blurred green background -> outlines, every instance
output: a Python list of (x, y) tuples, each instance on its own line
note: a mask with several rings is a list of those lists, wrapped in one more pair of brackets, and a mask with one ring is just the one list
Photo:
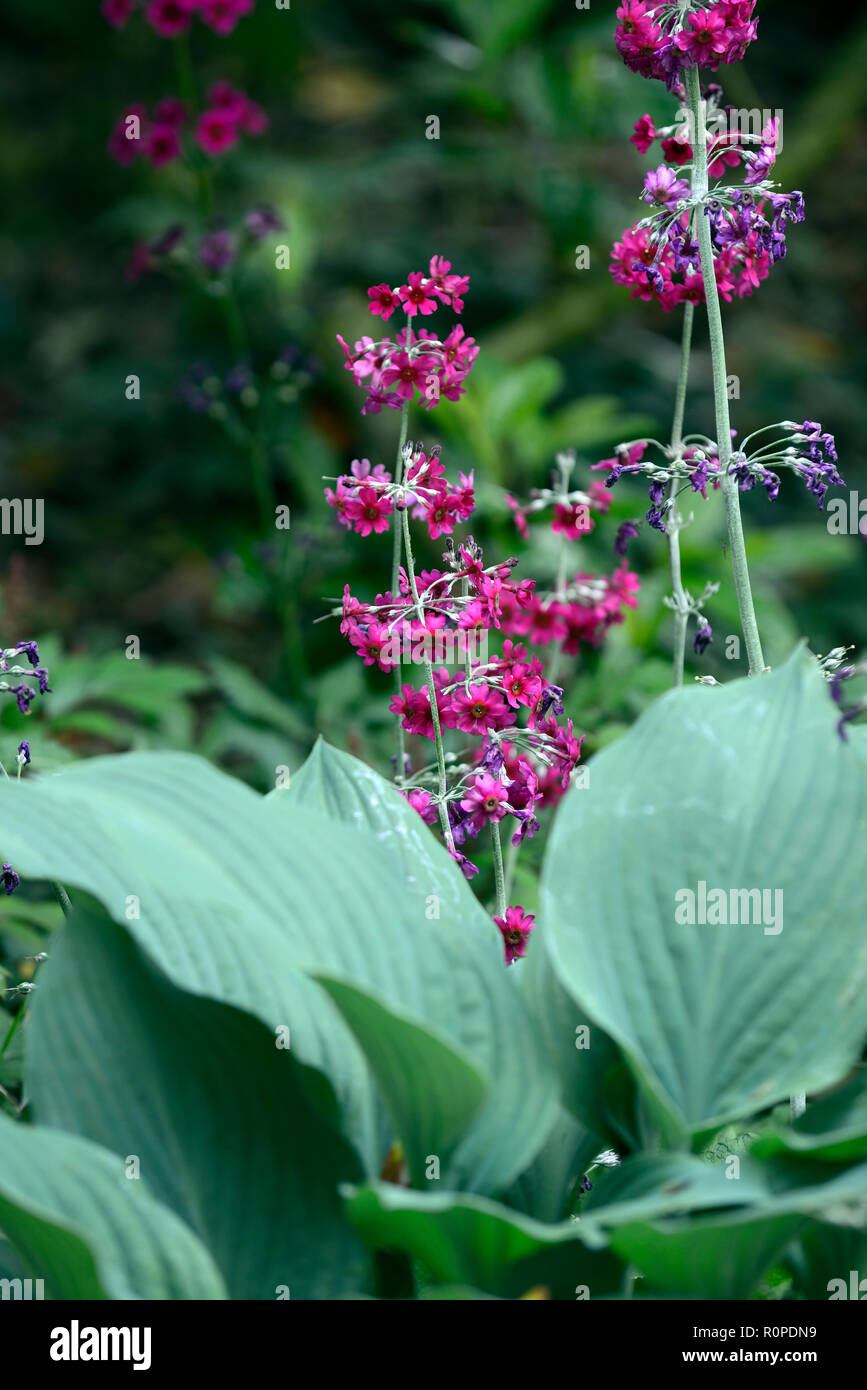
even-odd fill
[[(116, 34), (93, 5), (11, 0), (4, 6), (0, 329), (3, 497), (45, 497), (46, 539), (40, 548), (2, 537), (2, 642), (38, 635), (55, 692), (27, 722), (6, 704), (4, 745), (43, 725), (34, 765), (133, 746), (195, 748), (265, 788), (279, 764), (297, 767), (316, 731), (387, 769), (389, 679), (363, 669), (330, 622), (314, 624), (347, 583), (365, 599), (388, 585), (390, 539), (349, 537), (323, 503), (322, 481), (359, 456), (393, 465), (397, 415), (365, 417), (335, 339), (374, 331), (364, 290), (382, 279), (396, 284), (438, 252), (472, 280), (462, 323), (483, 349), (464, 400), (412, 418), (409, 436), (442, 445), (449, 475), (475, 467), (480, 509), (473, 526), (490, 555), (519, 554), (519, 576), (552, 577), (556, 551), (544, 526), (527, 547), (516, 539), (502, 494), (544, 484), (557, 449), (576, 447), (583, 470), (639, 429), (667, 436), (678, 356), (679, 319), (633, 301), (608, 276), (609, 244), (638, 216), (637, 192), (647, 164), (628, 142), (635, 118), (672, 119), (672, 99), (622, 67), (613, 49), (614, 0), (580, 11), (564, 0), (458, 0), (437, 4), (308, 0), (281, 12), (265, 0), (224, 40), (196, 24), (191, 43), (199, 88), (222, 77), (243, 87), (270, 113), (270, 132), (227, 155), (217, 168), (217, 210), (231, 221), (256, 203), (272, 202), (287, 220), (292, 269), (275, 270), (272, 240), (236, 277), (257, 370), (291, 344), (298, 358), (276, 405), (270, 463), (278, 498), (293, 509), (289, 546), (279, 575), (263, 547), (248, 459), (210, 417), (189, 412), (176, 386), (194, 362), (223, 373), (236, 363), (216, 301), (159, 274), (124, 283), (131, 247), (177, 222), (196, 228), (194, 188), (184, 168), (117, 167), (105, 154), (106, 138), (125, 105), (178, 93), (172, 46), (136, 19)], [(759, 38), (742, 66), (719, 75), (733, 104), (784, 111), (784, 146), (776, 177), (806, 194), (808, 221), (790, 231), (790, 253), (753, 297), (724, 309), (731, 370), (742, 382), (732, 419), (742, 434), (775, 419), (813, 417), (837, 435), (842, 472), (853, 489), (867, 490), (863, 459), (865, 121), (867, 19), (795, 0), (761, 0)], [(776, 506), (758, 490), (743, 500), (765, 656), (777, 663), (802, 633), (816, 651), (867, 640), (862, 537), (830, 535), (813, 499), (787, 474)], [(669, 681), (670, 624), (660, 601), (667, 588), (663, 538), (645, 530), (629, 555), (644, 584), (639, 608), (598, 653), (581, 655), (568, 709), (593, 746), (617, 734)], [(687, 588), (723, 581), (708, 610), (718, 641), (690, 670), (728, 679), (746, 668), (724, 658), (724, 636), (738, 629), (718, 498), (697, 510), (682, 539)], [(580, 568), (610, 570), (617, 521), (644, 513), (647, 493), (627, 481), (618, 486), (614, 511), (582, 545)], [(686, 428), (713, 432), (708, 351), (699, 314)], [(124, 398), (128, 374), (141, 375), (141, 401)], [(142, 661), (125, 659), (127, 635), (141, 637)], [(590, 269), (575, 269), (576, 246), (590, 247)], [(422, 564), (436, 564), (438, 546), (421, 542)], [(439, 116), (440, 140), (424, 137), (428, 116)]]

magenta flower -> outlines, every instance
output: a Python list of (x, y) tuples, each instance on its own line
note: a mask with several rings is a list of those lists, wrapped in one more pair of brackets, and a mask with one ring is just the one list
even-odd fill
[(450, 697), (450, 715), (455, 727), (467, 733), (482, 735), (490, 728), (503, 727), (512, 721), (513, 716), (497, 690), (480, 683), (473, 683), (468, 686), (457, 690)]
[(488, 773), (483, 773), (475, 778), (465, 797), (460, 802), (461, 808), (482, 824), (487, 822), (496, 823), (503, 819), (508, 810), (508, 790), (502, 782)]
[(420, 788), (414, 788), (407, 792), (400, 792), (418, 813), (426, 824), (431, 825), (435, 824), (438, 818), (437, 810), (430, 793)]
[(725, 18), (717, 10), (705, 11), (691, 13), (688, 17), (689, 28), (682, 29), (677, 35), (675, 41), (678, 48), (701, 65), (710, 65), (726, 51), (728, 44)]
[(238, 126), (236, 120), (223, 108), (209, 108), (200, 115), (195, 128), (195, 140), (202, 150), (212, 156), (220, 155), (237, 143), (238, 137)]
[(677, 204), (689, 195), (689, 185), (686, 181), (678, 179), (673, 170), (663, 164), (654, 171), (650, 171), (645, 175), (643, 199), (647, 203), (667, 208)]
[(355, 497), (345, 503), (344, 509), (345, 515), (353, 521), (355, 532), (363, 536), (388, 531), (389, 527), (388, 516), (393, 512), (393, 505), (390, 499), (379, 494), (373, 488), (365, 487), (360, 489)]
[(417, 691), (410, 684), (402, 684), (400, 696), (395, 695), (389, 704), (390, 711), (401, 718), (404, 729), (411, 734), (434, 740), (435, 735), (428, 689)]
[(634, 133), (630, 138), (632, 144), (636, 147), (640, 154), (644, 155), (656, 138), (656, 133), (653, 120), (648, 113), (636, 120), (634, 127)]
[(677, 136), (661, 141), (661, 148), (664, 158), (668, 163), (680, 166), (689, 162), (693, 157), (693, 151), (689, 142), (681, 140)]
[(254, 0), (194, 0), (199, 6), (200, 18), (220, 37), (226, 36), (233, 31), (240, 18), (251, 12), (254, 6)]
[(349, 641), (357, 650), (365, 666), (376, 665), (384, 672), (390, 671), (395, 663), (390, 658), (391, 634), (386, 626), (371, 622), (365, 631), (358, 625), (349, 633)]
[(749, 167), (744, 179), (745, 185), (752, 185), (767, 177), (776, 160), (779, 134), (779, 118), (775, 117), (769, 120), (762, 131), (760, 151), (756, 152), (745, 152), (744, 158)]
[(175, 126), (169, 124), (161, 123), (152, 126), (147, 133), (144, 143), (144, 153), (154, 167), (162, 167), (180, 157), (182, 152), (180, 137)]
[(535, 916), (524, 912), (520, 905), (506, 908), (505, 917), (494, 916), (494, 921), (502, 934), (505, 950), (506, 965), (511, 965), (514, 960), (525, 956), (527, 944), (535, 924)]
[(437, 308), (437, 301), (432, 292), (434, 287), (432, 282), (420, 272), (413, 272), (408, 275), (408, 283), (400, 287), (397, 292), (404, 305), (406, 314), (411, 317), (419, 313), (426, 316), (432, 314)]
[(180, 128), (187, 119), (187, 106), (181, 99), (174, 97), (169, 97), (161, 100), (154, 109), (154, 124)]
[(370, 302), (368, 308), (372, 314), (382, 316), (383, 321), (387, 320), (396, 309), (400, 308), (400, 300), (398, 292), (392, 289), (385, 282), (369, 288), (367, 292)]
[(382, 386), (387, 390), (394, 388), (399, 396), (408, 400), (413, 397), (416, 387), (423, 392), (429, 378), (435, 374), (438, 366), (437, 358), (424, 353), (412, 359), (407, 352), (403, 350), (393, 354), (388, 367), (382, 372)]
[(190, 27), (193, 11), (196, 7), (197, 0), (149, 0), (145, 10), (145, 19), (160, 36), (172, 39), (183, 33)]
[(103, 0), (101, 11), (107, 22), (117, 29), (123, 28), (131, 16), (136, 6), (137, 0)]

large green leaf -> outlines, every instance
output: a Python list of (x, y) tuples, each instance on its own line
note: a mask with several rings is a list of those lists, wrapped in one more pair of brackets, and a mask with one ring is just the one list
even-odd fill
[[(558, 812), (547, 853), (543, 886), (543, 919), (559, 978), (581, 1006), (622, 1048), (663, 1125), (670, 1131), (709, 1129), (769, 1106), (790, 1093), (826, 1087), (844, 1075), (857, 1056), (867, 1030), (867, 949), (861, 905), (861, 850), (867, 825), (867, 784), (859, 758), (838, 736), (825, 682), (807, 656), (799, 651), (782, 669), (758, 679), (670, 692), (645, 713), (628, 734), (591, 761), (591, 789), (572, 789)], [(697, 918), (701, 885), (722, 891), (769, 890), (768, 914), (759, 924), (689, 925), (675, 919), (689, 889), (695, 896)]]
[[(416, 894), (424, 905), (422, 932), (414, 931), (412, 950), (415, 958), (440, 962), (445, 981), (422, 1015), (427, 1028), (474, 1061), (489, 1080), (490, 1095), (442, 1174), (446, 1185), (497, 1194), (521, 1173), (541, 1145), (556, 1113), (556, 1081), (538, 1028), (512, 975), (503, 968), (500, 936), (442, 846), (395, 788), (360, 761), (320, 741), (289, 789), (272, 792), (266, 800), (276, 819), (309, 814), (309, 808), (328, 815), (335, 824), (363, 829), (389, 851), (400, 867), (401, 895)], [(369, 986), (380, 1003), (387, 1001), (402, 1017), (413, 996), (384, 990), (380, 980), (370, 971), (364, 978), (356, 974), (349, 983)], [(395, 1069), (394, 1087), (403, 1085), (403, 1061), (397, 1050), (377, 1048), (376, 1069), (382, 1083), (386, 1085), (385, 1066)], [(395, 952), (407, 952), (406, 929), (394, 944)], [(376, 1038), (358, 1033), (360, 1042), (369, 1049)], [(392, 923), (383, 921), (381, 931), (387, 935)]]
[(437, 1284), (466, 1285), (505, 1297), (517, 1298), (535, 1286), (544, 1285), (554, 1298), (573, 1298), (583, 1285), (592, 1300), (618, 1290), (624, 1272), (620, 1263), (606, 1249), (594, 1248), (584, 1241), (582, 1224), (573, 1220), (549, 1226), (488, 1199), (453, 1193), (420, 1194), (381, 1182), (359, 1190), (345, 1189), (349, 1214), (357, 1230), (374, 1249), (401, 1250), (420, 1263), (424, 1277)]
[(751, 1150), (760, 1157), (770, 1157), (780, 1153), (800, 1153), (835, 1163), (867, 1158), (867, 1067), (862, 1066), (855, 1077), (844, 1087), (816, 1102), (811, 1102), (806, 1111), (788, 1128), (759, 1137)]
[(280, 1285), (289, 1287), (292, 1298), (325, 1298), (364, 1287), (365, 1259), (343, 1215), (337, 1189), (340, 1181), (361, 1174), (356, 1156), (319, 1111), (335, 1106), (319, 1073), (308, 1074), (260, 1023), (242, 1011), (181, 991), (154, 968), (124, 929), (104, 915), (75, 910), (42, 971), (31, 1018), (29, 1078), (36, 1119), (94, 1139), (116, 1154), (119, 1186), (122, 1158), (135, 1156), (147, 1187), (199, 1235), (211, 1253), (233, 1299), (274, 1299)]
[(58, 1299), (226, 1299), (226, 1288), (209, 1253), (187, 1224), (153, 1197), (146, 1182), (126, 1177), (122, 1157), (71, 1134), (18, 1123), (0, 1115), (0, 1224), (29, 1276), (44, 1279), (47, 1296)]
[[(79, 886), (94, 895), (180, 987), (252, 1012), (271, 1029), (289, 1023), (295, 1055), (330, 1076), (338, 1096), (344, 1124), (371, 1174), (378, 1174), (390, 1143), (375, 1085), (354, 1036), (328, 994), (312, 977), (321, 975), (348, 982), (472, 1059), (492, 1087), (491, 1095), (452, 1161), (450, 1183), (496, 1193), (525, 1167), (542, 1140), (555, 1110), (555, 1084), (529, 1014), (502, 965), (500, 941), (447, 856), (434, 860), (435, 876), (396, 853), (401, 833), (336, 824), (294, 797), (262, 797), (193, 756), (131, 754), (90, 760), (47, 778), (0, 786), (3, 845), (21, 873)], [(392, 791), (400, 815), (416, 816)], [(430, 894), (437, 894), (439, 918), (431, 917)]]

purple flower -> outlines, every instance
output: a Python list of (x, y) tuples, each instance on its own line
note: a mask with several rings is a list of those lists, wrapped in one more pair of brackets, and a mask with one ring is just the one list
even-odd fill
[(18, 745), (17, 754), (17, 761), (23, 766), (29, 764), (31, 760), (30, 746), (28, 741), (23, 741)]
[(713, 641), (711, 624), (703, 617), (699, 622), (694, 638), (693, 645), (694, 652), (699, 656), (703, 655), (707, 647)]
[(0, 873), (0, 884), (7, 895), (11, 895), (20, 884), (20, 877), (12, 867), (7, 863), (3, 863)]
[(199, 262), (209, 270), (216, 273), (222, 271), (232, 264), (235, 258), (237, 250), (237, 241), (234, 233), (226, 229), (217, 229), (205, 235), (199, 244), (198, 253)]
[(626, 556), (627, 552), (627, 542), (638, 537), (639, 533), (638, 527), (632, 521), (626, 521), (620, 525), (616, 534), (614, 545), (614, 553), (620, 556)]
[(690, 190), (688, 182), (677, 178), (675, 171), (662, 163), (655, 171), (650, 171), (645, 175), (643, 200), (650, 204), (668, 208), (679, 203), (689, 195)]
[(262, 238), (270, 232), (283, 229), (286, 225), (275, 209), (267, 205), (263, 205), (252, 209), (244, 215), (244, 226), (249, 235), (255, 239)]

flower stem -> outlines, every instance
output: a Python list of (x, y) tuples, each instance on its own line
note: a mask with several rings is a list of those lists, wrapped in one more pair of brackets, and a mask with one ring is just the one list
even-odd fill
[[(443, 742), (436, 699), (436, 690), (433, 673), (433, 667), (429, 657), (424, 657), (424, 664), (429, 694), (431, 717), (434, 729), (438, 775), (438, 810), (442, 832), (449, 851), (454, 853), (455, 847), (446, 804), (447, 785)], [(420, 618), (423, 614), (416, 581), (410, 532), (408, 507), (404, 506), (401, 513), (407, 573), (414, 602)]]
[[(401, 558), (401, 548), (402, 528), (395, 517), (393, 527), (393, 541), (391, 583), (392, 600), (396, 599), (399, 589), (399, 577)], [(407, 436), (409, 400), (405, 398), (401, 410), (401, 425), (394, 476), (395, 483), (400, 484), (402, 479), (403, 451)], [(397, 745), (396, 779), (402, 781), (406, 775), (404, 731), (400, 715), (397, 715)], [(401, 667), (399, 661), (394, 668), (394, 685), (395, 695), (399, 700), (401, 693)]]
[[(733, 573), (743, 635), (747, 651), (750, 675), (760, 674), (765, 667), (751, 589), (740, 509), (737, 481), (730, 473), (731, 441), (724, 339), (718, 292), (715, 278), (710, 223), (703, 206), (696, 209), (699, 248), (705, 295), (711, 352), (717, 441), (730, 549), (732, 554)], [(698, 67), (686, 69), (687, 89), (695, 137), (693, 185), (693, 195), (704, 200), (708, 191), (707, 131), (701, 94)]]
[(506, 894), (502, 852), (500, 836), (500, 827), (498, 822), (492, 821), (491, 826), (496, 902), (496, 915), (504, 918), (506, 907)]
[[(675, 500), (677, 480), (673, 478), (669, 488), (669, 498), (672, 502), (667, 525), (670, 576), (675, 603), (674, 618), (673, 686), (683, 685), (686, 635), (689, 613), (689, 607), (682, 581), (679, 535), (680, 521)], [(680, 368), (676, 393), (671, 438), (672, 451), (681, 449), (694, 314), (694, 305), (687, 301), (684, 310), (681, 344)]]

